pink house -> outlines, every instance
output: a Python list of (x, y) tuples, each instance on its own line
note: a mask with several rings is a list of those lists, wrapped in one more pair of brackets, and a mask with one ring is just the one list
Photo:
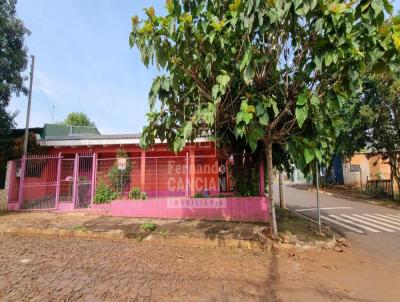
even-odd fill
[[(250, 221), (267, 221), (268, 213), (267, 203), (264, 195), (264, 176), (263, 165), (260, 166), (260, 181), (259, 185), (261, 196), (245, 198), (234, 197), (231, 191), (233, 184), (230, 168), (235, 164), (230, 156), (216, 149), (214, 142), (205, 137), (200, 137), (192, 143), (186, 145), (182, 151), (177, 154), (171, 152), (165, 143), (159, 142), (147, 150), (139, 148), (140, 134), (116, 135), (102, 135), (98, 133), (71, 133), (67, 135), (46, 135), (38, 140), (39, 144), (47, 148), (46, 154), (9, 162), (8, 185), (8, 194), (9, 210), (26, 209), (56, 209), (61, 211), (83, 209), (87, 211), (96, 210), (112, 215), (138, 217), (179, 218)], [(117, 198), (109, 203), (97, 204), (95, 196), (100, 184), (107, 186), (115, 191)], [(128, 195), (133, 189), (147, 194), (147, 200), (132, 200)]]

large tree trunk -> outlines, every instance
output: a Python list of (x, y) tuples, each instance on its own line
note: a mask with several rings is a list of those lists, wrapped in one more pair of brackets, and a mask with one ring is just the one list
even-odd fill
[(396, 153), (394, 156), (390, 156), (389, 161), (391, 169), (392, 188), (392, 197), (395, 198), (393, 182), (393, 180), (396, 182), (397, 188), (400, 188), (400, 179), (399, 175), (398, 164), (397, 165), (398, 157)]
[(277, 225), (276, 220), (275, 209), (275, 205), (273, 197), (273, 171), (272, 150), (272, 142), (268, 141), (267, 144), (266, 152), (267, 164), (267, 169), (268, 189), (268, 193), (270, 208), (269, 206), (270, 213), (271, 235), (275, 237), (278, 236)]

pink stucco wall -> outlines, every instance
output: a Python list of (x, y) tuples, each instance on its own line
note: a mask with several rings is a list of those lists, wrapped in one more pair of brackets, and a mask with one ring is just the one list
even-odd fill
[(58, 206), (58, 210), (62, 212), (65, 211), (70, 211), (74, 210), (74, 204), (72, 202), (68, 203), (66, 203), (60, 202)]
[(179, 197), (175, 198), (166, 198), (150, 199), (142, 201), (140, 200), (117, 200), (112, 202), (110, 215), (114, 216), (137, 217), (160, 218), (182, 218), (197, 219), (220, 220), (264, 222), (268, 222), (268, 203), (265, 197), (217, 198), (192, 198)]
[(7, 207), (8, 210), (11, 211), (16, 211), (20, 209), (19, 203), (17, 202), (8, 202)]

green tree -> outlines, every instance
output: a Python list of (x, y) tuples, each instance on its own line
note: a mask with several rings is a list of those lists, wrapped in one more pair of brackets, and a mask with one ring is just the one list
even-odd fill
[[(353, 99), (345, 103), (341, 108), (341, 115), (343, 116), (344, 126), (339, 136), (336, 140), (334, 154), (344, 158), (350, 159), (356, 152), (367, 149), (371, 149), (371, 129), (375, 127), (373, 125), (374, 119), (374, 110), (379, 110), (378, 106), (383, 102), (381, 97), (378, 96), (377, 78), (382, 78), (395, 77), (395, 73), (389, 71), (386, 75), (377, 75), (365, 73), (363, 76), (363, 89), (354, 93)], [(399, 15), (386, 20), (380, 28), (380, 32), (388, 32), (390, 27), (400, 30), (400, 20)], [(327, 162), (327, 167), (329, 172), (331, 167), (331, 162)], [(396, 33), (391, 37), (396, 40)], [(388, 82), (383, 80), (382, 85)], [(381, 66), (374, 66), (379, 69)], [(327, 175), (329, 178), (330, 173), (328, 172)]]
[(361, 116), (369, 123), (370, 127), (365, 131), (368, 138), (368, 144), (369, 148), (378, 153), (382, 159), (390, 165), (392, 176), (398, 187), (400, 184), (400, 81), (399, 77), (390, 72), (372, 77), (366, 80), (364, 85), (365, 87), (362, 99), (364, 104), (361, 109)]
[(71, 126), (87, 126), (94, 127), (95, 125), (88, 117), (85, 113), (77, 112), (72, 112), (71, 114), (70, 112), (64, 121), (63, 124)]
[(16, 0), (6, 0), (0, 2), (0, 102), (7, 106), (13, 93), (19, 95), (21, 92), (26, 94), (27, 90), (24, 84), (24, 78), (21, 73), (27, 68), (27, 50), (24, 44), (24, 38), (29, 32), (20, 19), (16, 15)]
[(16, 0), (5, 0), (0, 2), (0, 130), (0, 187), (3, 187), (5, 176), (6, 164), (10, 157), (12, 146), (11, 132), (15, 125), (13, 121), (15, 115), (9, 114), (6, 109), (13, 94), (20, 95), (20, 93), (26, 94), (27, 90), (24, 84), (24, 79), (22, 72), (27, 68), (27, 50), (24, 44), (24, 38), (29, 32), (20, 19), (16, 15)]
[(12, 130), (15, 125), (13, 119), (14, 117), (7, 112), (5, 108), (4, 104), (0, 103), (0, 130), (1, 128), (0, 135), (0, 188), (4, 188), (7, 161), (10, 159), (10, 151), (13, 145), (13, 141), (11, 136)]
[(186, 142), (193, 140), (200, 129), (206, 127), (216, 129), (215, 136), (218, 143), (228, 148), (240, 147), (241, 151), (249, 149), (256, 154), (265, 151), (271, 207), (273, 207), (272, 194), (272, 156), (273, 144), (283, 144), (293, 160), (304, 169), (309, 168), (313, 161), (330, 160), (336, 139), (344, 125), (341, 108), (361, 86), (361, 74), (368, 68), (382, 67), (387, 69), (398, 70), (400, 43), (400, 30), (393, 25), (384, 23), (385, 10), (391, 14), (392, 7), (387, 0), (337, 1), (307, 0), (280, 0), (218, 1), (202, 0), (192, 1), (166, 0), (167, 16), (157, 16), (152, 7), (145, 11), (147, 16), (144, 21), (132, 16), (131, 46), (136, 45), (141, 53), (143, 63), (147, 66), (152, 62), (165, 73), (155, 78), (149, 94), (150, 111), (148, 115), (148, 126), (143, 129), (142, 146), (153, 143), (157, 137), (168, 141), (175, 152), (181, 150)]

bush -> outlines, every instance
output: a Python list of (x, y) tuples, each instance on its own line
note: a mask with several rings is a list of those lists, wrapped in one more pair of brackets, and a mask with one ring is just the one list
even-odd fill
[(130, 183), (131, 179), (130, 180), (131, 171), (134, 165), (128, 157), (128, 155), (125, 151), (121, 150), (119, 150), (116, 155), (118, 160), (118, 158), (125, 158), (126, 160), (126, 169), (124, 170), (120, 170), (119, 171), (117, 162), (112, 166), (108, 172), (108, 178), (110, 182), (111, 187), (121, 195), (122, 195), (123, 191), (123, 190), (128, 183)]
[(152, 232), (153, 231), (156, 229), (156, 224), (154, 222), (150, 221), (143, 223), (140, 228), (142, 229), (140, 230), (148, 231)]
[(100, 204), (109, 203), (117, 198), (117, 193), (110, 188), (110, 187), (103, 183), (101, 183), (97, 186), (94, 201), (95, 204)]
[(205, 198), (206, 196), (201, 192), (196, 192), (193, 197), (196, 198)]
[(147, 198), (147, 193), (145, 192), (141, 192), (139, 188), (133, 188), (129, 193), (128, 195), (129, 199), (142, 200), (146, 200)]

